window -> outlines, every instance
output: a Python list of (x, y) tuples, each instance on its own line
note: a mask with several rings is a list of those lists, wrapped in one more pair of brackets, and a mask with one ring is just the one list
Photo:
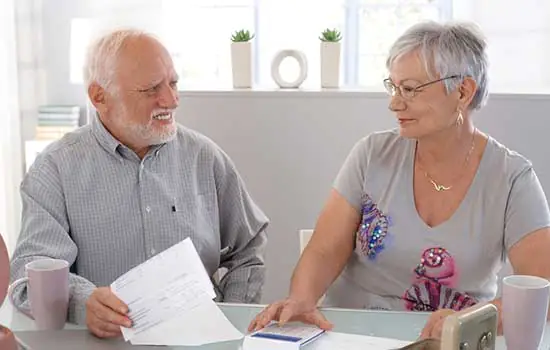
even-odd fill
[[(258, 37), (257, 46), (258, 60), (257, 81), (259, 85), (265, 86), (276, 85), (272, 82), (271, 73), (271, 63), (273, 58), (280, 49), (296, 49), (304, 52), (308, 61), (308, 76), (302, 86), (306, 88), (317, 88), (320, 83), (320, 54), (319, 37), (322, 31), (327, 28), (336, 28), (345, 32), (345, 0), (259, 0), (257, 26)], [(298, 75), (298, 64), (292, 59), (288, 58), (281, 64), (281, 76), (287, 80), (294, 80)]]
[(71, 65), (70, 74), (70, 79), (72, 83), (79, 84), (83, 83), (83, 71), (82, 71), (85, 61), (87, 46), (92, 36), (93, 25), (91, 19), (83, 18), (76, 18), (71, 21), (70, 48), (70, 53), (69, 51)]
[(231, 86), (230, 36), (237, 29), (246, 28), (254, 32), (255, 14), (254, 0), (162, 0), (162, 9), (163, 25), (161, 37), (171, 52), (181, 81), (180, 87), (202, 88)]
[[(550, 69), (546, 63), (550, 57), (550, 2), (539, 0), (523, 0), (521, 5), (524, 15), (517, 17), (517, 2), (513, 0), (322, 0), (144, 0), (135, 1), (122, 0), (114, 2), (103, 2), (103, 6), (93, 6), (91, 1), (81, 1), (89, 4), (87, 10), (78, 12), (90, 14), (88, 18), (73, 21), (71, 61), (71, 80), (76, 83), (80, 81), (84, 43), (88, 43), (90, 34), (114, 25), (129, 25), (140, 26), (160, 35), (172, 54), (180, 76), (181, 89), (211, 89), (231, 87), (230, 35), (237, 29), (248, 29), (256, 35), (253, 41), (255, 84), (261, 87), (275, 86), (271, 77), (271, 62), (277, 51), (284, 49), (300, 49), (308, 57), (308, 77), (302, 87), (317, 88), (319, 84), (319, 34), (326, 28), (339, 28), (343, 35), (341, 74), (344, 86), (382, 90), (381, 80), (387, 76), (385, 65), (386, 54), (392, 42), (409, 26), (421, 20), (430, 19), (438, 21), (453, 19), (474, 21), (478, 23), (486, 35), (489, 43), (490, 72), (490, 90), (500, 92), (540, 92), (550, 90)], [(297, 74), (297, 65), (291, 58), (283, 61), (281, 74), (291, 81)]]
[[(81, 72), (84, 59), (85, 43), (89, 42), (92, 34), (114, 26), (139, 26), (158, 34), (170, 50), (180, 77), (180, 88), (231, 88), (230, 36), (237, 29), (248, 29), (256, 35), (253, 42), (255, 73), (255, 84), (259, 86), (275, 86), (271, 77), (271, 62), (277, 51), (284, 49), (297, 49), (304, 52), (308, 60), (308, 77), (302, 86), (313, 88), (320, 86), (320, 59), (319, 36), (323, 29), (338, 28), (343, 34), (342, 72), (344, 85), (367, 85), (381, 88), (381, 80), (386, 73), (383, 63), (384, 53), (390, 41), (405, 27), (419, 19), (428, 18), (440, 19), (439, 3), (427, 0), (401, 1), (375, 0), (184, 0), (140, 1), (139, 6), (130, 1), (116, 1), (116, 7), (107, 12), (105, 2), (100, 12), (90, 9), (90, 18), (78, 18), (73, 20), (71, 38), (71, 82), (82, 83)], [(298, 64), (291, 59), (285, 59), (281, 66), (281, 75), (290, 80), (297, 76)], [(156, 12), (159, 20), (155, 23), (151, 11)]]
[(410, 26), (422, 20), (448, 20), (448, 15), (444, 10), (442, 3), (430, 0), (386, 1), (359, 0), (358, 11), (359, 15), (358, 26), (358, 52), (357, 83), (361, 86), (377, 86), (387, 75), (385, 64), (386, 56), (391, 44)]
[(464, 1), (460, 0), (453, 3), (454, 18), (471, 20), (479, 24), (488, 40), (488, 53), (490, 61), (489, 73), (490, 91), (518, 93), (550, 93), (550, 67), (547, 63), (550, 59), (550, 1), (540, 0), (524, 0), (520, 2), (512, 0), (502, 0)]

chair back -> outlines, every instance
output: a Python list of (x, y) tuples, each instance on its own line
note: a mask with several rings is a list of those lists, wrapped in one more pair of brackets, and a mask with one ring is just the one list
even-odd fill
[(300, 250), (300, 254), (301, 254), (307, 245), (314, 231), (313, 229), (302, 229), (300, 230), (299, 231), (299, 238)]

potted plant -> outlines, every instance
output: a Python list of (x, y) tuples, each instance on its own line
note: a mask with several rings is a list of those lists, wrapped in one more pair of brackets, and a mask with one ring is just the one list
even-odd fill
[(251, 40), (255, 35), (244, 29), (233, 32), (231, 39), (231, 54), (232, 70), (233, 88), (250, 88), (252, 85), (252, 59)]
[(340, 73), (340, 60), (341, 44), (340, 42), (342, 38), (340, 31), (336, 29), (330, 29), (326, 28), (321, 34), (319, 38), (321, 41), (320, 53), (321, 69), (321, 86), (324, 88), (335, 88), (339, 87)]

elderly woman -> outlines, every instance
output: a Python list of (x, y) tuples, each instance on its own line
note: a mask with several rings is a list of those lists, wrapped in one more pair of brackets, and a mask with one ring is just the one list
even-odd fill
[(421, 311), (435, 311), (423, 330), (423, 337), (439, 337), (445, 315), (482, 302), (491, 302), (501, 309), (501, 301), (497, 298), (497, 273), (508, 256), (515, 273), (550, 277), (550, 214), (546, 198), (531, 163), (474, 126), (472, 114), (484, 106), (488, 95), (486, 43), (474, 27), (463, 24), (442, 24), (427, 22), (410, 27), (392, 46), (387, 61), (389, 76), (383, 83), (391, 97), (389, 108), (395, 115), (399, 127), (395, 130), (374, 133), (360, 140), (352, 150), (336, 178), (332, 191), (316, 225), (315, 231), (293, 274), (289, 296), (284, 300), (271, 304), (251, 322), (250, 329), (257, 329), (272, 320), (299, 320), (327, 328), (332, 326), (316, 308), (319, 299), (327, 291), (325, 304), (334, 307)]

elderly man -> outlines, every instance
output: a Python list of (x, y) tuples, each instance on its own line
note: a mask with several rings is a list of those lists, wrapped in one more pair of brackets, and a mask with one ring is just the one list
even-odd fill
[[(101, 337), (114, 337), (120, 334), (120, 326), (131, 326), (131, 321), (126, 317), (127, 307), (107, 287), (118, 277), (137, 265), (186, 238), (191, 238), (210, 276), (223, 266), (228, 270), (217, 286), (219, 301), (250, 303), (259, 302), (264, 279), (264, 251), (267, 239), (264, 231), (269, 221), (249, 195), (232, 161), (216, 144), (200, 134), (175, 123), (174, 112), (178, 105), (177, 76), (167, 50), (152, 35), (132, 30), (114, 31), (99, 39), (90, 49), (85, 72), (88, 95), (98, 114), (91, 123), (63, 137), (40, 154), (22, 182), (21, 193), (23, 203), (22, 229), (11, 265), (12, 280), (23, 276), (25, 264), (35, 259), (46, 257), (65, 259), (71, 264), (69, 322), (85, 323), (93, 333)], [(19, 304), (27, 303), (27, 288), (23, 286), (14, 294)]]

